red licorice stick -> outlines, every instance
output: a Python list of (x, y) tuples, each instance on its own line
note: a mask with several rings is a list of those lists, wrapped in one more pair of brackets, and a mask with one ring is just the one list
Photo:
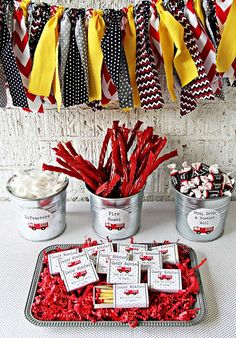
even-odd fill
[(102, 170), (103, 166), (104, 166), (104, 162), (107, 150), (108, 145), (110, 140), (111, 132), (110, 134), (110, 129), (108, 129), (102, 145), (102, 148), (100, 154), (99, 160), (99, 164), (98, 169), (101, 170)]
[(167, 138), (165, 137), (162, 138), (160, 143), (156, 149), (155, 154), (157, 158), (158, 156), (162, 150), (165, 146), (167, 142)]
[(115, 166), (116, 170), (116, 171), (118, 174), (122, 174), (122, 169), (120, 161), (120, 156), (119, 145), (118, 141), (116, 137), (116, 133), (117, 135), (115, 128), (114, 130), (113, 128), (111, 137), (112, 143), (112, 160)]
[(127, 144), (127, 151), (132, 147), (135, 137), (137, 133), (137, 132), (142, 124), (144, 123), (138, 120), (134, 127), (131, 131), (131, 134), (129, 140)]
[(101, 171), (96, 168), (90, 161), (84, 159), (81, 155), (77, 155), (76, 157), (75, 155), (75, 160), (85, 167), (86, 168), (91, 172), (95, 174), (99, 180), (103, 181), (107, 179), (105, 174)]
[(75, 160), (69, 162), (69, 164), (72, 168), (80, 173), (83, 171), (83, 174), (88, 178), (93, 180), (94, 182), (95, 183), (102, 184), (103, 182), (101, 178), (96, 173), (86, 166), (86, 164), (78, 157), (80, 156), (76, 156), (75, 159)]
[(147, 153), (144, 157), (140, 165), (139, 166), (137, 173), (136, 171), (136, 176), (134, 177), (138, 178), (144, 170), (146, 167), (148, 160), (148, 158), (149, 154)]
[(95, 182), (93, 178), (89, 177), (87, 171), (84, 171), (82, 168), (81, 170), (80, 168), (79, 173), (82, 177), (82, 179), (85, 183), (86, 184), (94, 191), (96, 191), (98, 187), (98, 183), (96, 181)]
[(74, 157), (78, 155), (73, 146), (71, 141), (67, 141), (65, 144), (67, 148), (70, 152), (73, 157), (74, 155)]
[(110, 181), (109, 181), (107, 189), (106, 189), (102, 192), (102, 196), (104, 197), (108, 197), (111, 193), (112, 192), (116, 185), (120, 180), (120, 176), (116, 173), (114, 173), (114, 174)]
[(104, 171), (109, 178), (110, 176), (112, 164), (112, 152), (111, 152), (104, 168)]
[(107, 182), (106, 182), (99, 186), (95, 192), (96, 195), (100, 195), (101, 193), (107, 189), (109, 182), (108, 180)]
[(67, 162), (69, 161), (67, 160), (74, 160), (74, 158), (66, 149), (60, 148), (61, 149), (57, 148), (54, 148), (54, 150), (57, 156), (61, 157), (63, 159)]
[(155, 155), (151, 152), (150, 151), (148, 158), (147, 165), (145, 169), (139, 177), (134, 183), (130, 191), (130, 195), (136, 194), (138, 192), (142, 189), (145, 184), (148, 177), (152, 171), (153, 163), (155, 160)]
[(73, 172), (63, 168), (51, 165), (46, 165), (48, 164), (43, 163), (42, 168), (43, 171), (50, 171), (54, 172), (63, 173), (66, 175), (77, 178), (77, 179), (81, 180), (82, 178), (79, 174), (74, 172), (73, 170)]
[(124, 193), (125, 198), (127, 195), (128, 197), (129, 192), (131, 189), (135, 178), (135, 174), (137, 169), (137, 159), (135, 153), (133, 153), (130, 158), (130, 167), (129, 176), (128, 185), (127, 183)]
[(168, 153), (159, 158), (156, 159), (154, 163), (152, 168), (152, 172), (162, 163), (165, 161), (166, 161), (178, 155), (177, 150), (176, 148), (175, 150)]
[(59, 158), (56, 158), (56, 160), (58, 163), (59, 164), (73, 173), (78, 176), (80, 176), (80, 180), (81, 179), (83, 178), (70, 166), (67, 162), (65, 162)]
[(122, 130), (123, 136), (125, 140), (125, 141), (127, 145), (128, 140), (129, 132), (130, 134), (130, 129), (125, 127), (126, 126), (122, 127)]

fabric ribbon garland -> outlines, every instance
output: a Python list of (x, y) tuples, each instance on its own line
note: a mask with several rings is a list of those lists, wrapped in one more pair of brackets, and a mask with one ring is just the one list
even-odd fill
[(107, 26), (106, 30), (101, 42), (102, 51), (104, 56), (104, 60), (111, 77), (118, 91), (118, 96), (121, 108), (129, 108), (133, 107), (132, 89), (130, 83), (129, 74), (126, 60), (124, 51), (122, 46), (121, 27), (122, 12), (119, 10), (105, 10), (105, 15), (104, 15)]
[(14, 104), (28, 111), (43, 112), (43, 103), (46, 99), (51, 103), (56, 103), (52, 94), (55, 95), (59, 111), (62, 101), (66, 107), (84, 103), (88, 104), (93, 110), (100, 109), (112, 100), (119, 100), (121, 109), (128, 110), (132, 108), (157, 109), (163, 105), (160, 83), (158, 73), (163, 62), (168, 90), (173, 101), (177, 99), (175, 91), (181, 83), (181, 93), (180, 102), (182, 115), (191, 111), (196, 107), (198, 98), (213, 98), (213, 94), (223, 99), (222, 78), (229, 80), (232, 86), (236, 85), (236, 43), (234, 37), (236, 25), (236, 2), (232, 0), (211, 0), (161, 1), (141, 1), (135, 6), (131, 5), (120, 10), (98, 10), (88, 9), (85, 17), (85, 10), (69, 9), (43, 3), (36, 4), (29, 0), (0, 0), (1, 9), (0, 14), (0, 63), (1, 67), (0, 82), (0, 106), (5, 107), (7, 98), (6, 88), (9, 87)]
[[(14, 106), (25, 108), (28, 108), (28, 104), (21, 77), (18, 69), (13, 51), (10, 33), (7, 26), (6, 19), (6, 12), (7, 8), (3, 1), (0, 1), (0, 60), (2, 64), (3, 68), (8, 84), (12, 100)], [(5, 100), (5, 95), (4, 91), (5, 89), (3, 85), (0, 91), (3, 91), (3, 103)]]
[(148, 29), (149, 25), (150, 5), (146, 0), (140, 4), (136, 6), (135, 10), (136, 30), (137, 37), (136, 60), (136, 79), (140, 97), (141, 107), (145, 109), (158, 109), (162, 107), (164, 102), (162, 96), (159, 78), (156, 65), (151, 46), (149, 39), (149, 33)]

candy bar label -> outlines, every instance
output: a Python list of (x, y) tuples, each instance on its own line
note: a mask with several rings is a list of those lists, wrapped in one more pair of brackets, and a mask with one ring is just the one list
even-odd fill
[(63, 278), (67, 291), (71, 291), (80, 288), (84, 286), (95, 282), (99, 280), (98, 276), (93, 265), (91, 261), (81, 266), (76, 266), (70, 270), (62, 271), (63, 277)]
[(178, 248), (176, 243), (173, 243), (169, 244), (156, 246), (151, 248), (152, 251), (156, 251), (159, 252), (162, 258), (162, 262), (171, 263), (171, 264), (175, 264), (179, 262)]
[(112, 243), (108, 243), (99, 245), (95, 246), (92, 246), (84, 249), (84, 251), (88, 254), (89, 258), (93, 261), (94, 265), (96, 263), (97, 259), (98, 252), (105, 252), (103, 253), (113, 252), (113, 247)]
[(150, 288), (151, 289), (156, 291), (171, 292), (177, 292), (182, 289), (182, 286), (181, 271), (176, 269), (152, 269), (152, 268), (148, 270), (148, 284)]
[(197, 209), (190, 212), (187, 217), (187, 221), (189, 226), (193, 232), (199, 235), (208, 235), (212, 233), (219, 224), (220, 218), (220, 214), (217, 210), (213, 209), (212, 209), (200, 208), (202, 209)]
[(145, 244), (136, 244), (122, 243), (118, 243), (118, 251), (121, 252), (126, 252), (131, 255), (133, 255), (134, 252), (141, 252), (146, 251), (148, 250), (148, 246)]
[(108, 264), (107, 281), (108, 283), (115, 284), (139, 283), (140, 281), (140, 277), (141, 273), (140, 264), (137, 262), (128, 261), (120, 260), (109, 260)]
[(97, 273), (106, 274), (107, 272), (109, 259), (127, 260), (128, 256), (127, 253), (114, 252), (110, 253), (99, 252), (97, 257), (97, 261), (96, 266)]
[(115, 234), (118, 233), (122, 232), (126, 229), (128, 225), (130, 220), (130, 216), (129, 212), (125, 211), (126, 210), (111, 208), (110, 208), (102, 210), (99, 214), (99, 220), (103, 229), (106, 231), (107, 235)]
[(48, 255), (48, 259), (49, 269), (50, 273), (53, 275), (60, 273), (61, 271), (59, 263), (59, 259), (71, 257), (79, 252), (80, 251), (76, 248), (74, 249), (64, 250), (64, 251), (53, 253)]
[(139, 262), (141, 266), (141, 270), (146, 270), (151, 267), (159, 269), (163, 268), (162, 267), (162, 258), (160, 252), (150, 251), (145, 251), (143, 252), (134, 252), (133, 255), (133, 260)]
[(143, 283), (141, 284), (134, 284), (118, 285), (114, 285), (114, 307), (117, 308), (133, 308), (131, 307), (140, 308), (145, 308), (149, 306), (149, 301), (147, 284)]
[(65, 258), (59, 258), (59, 265), (61, 270), (60, 272), (60, 273), (62, 277), (62, 273), (61, 272), (64, 271), (70, 270), (76, 266), (80, 267), (81, 266), (85, 264), (90, 262), (90, 260), (86, 252), (81, 252)]

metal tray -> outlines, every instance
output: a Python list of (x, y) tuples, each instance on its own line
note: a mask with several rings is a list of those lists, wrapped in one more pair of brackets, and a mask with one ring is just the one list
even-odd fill
[[(62, 327), (81, 326), (95, 327), (102, 326), (129, 326), (129, 323), (124, 323), (112, 321), (98, 321), (94, 323), (89, 321), (44, 321), (36, 319), (32, 314), (31, 310), (32, 306), (36, 293), (38, 282), (40, 278), (40, 274), (42, 270), (43, 264), (43, 252), (49, 252), (59, 247), (62, 248), (67, 249), (74, 246), (81, 246), (81, 244), (59, 244), (53, 245), (47, 247), (41, 251), (38, 257), (34, 273), (29, 292), (25, 309), (25, 315), (28, 321), (35, 325), (45, 327), (55, 327), (64, 326)], [(195, 318), (189, 321), (159, 321), (153, 320), (143, 321), (139, 321), (139, 326), (176, 326), (187, 327), (199, 324), (201, 322), (205, 319), (207, 313), (206, 302), (200, 275), (198, 268), (195, 272), (198, 279), (200, 288), (196, 300), (195, 307), (200, 309), (197, 314)], [(197, 265), (197, 257), (195, 252), (192, 248), (185, 246), (190, 251), (191, 265), (193, 267)], [(157, 244), (149, 243), (144, 243), (151, 247)]]

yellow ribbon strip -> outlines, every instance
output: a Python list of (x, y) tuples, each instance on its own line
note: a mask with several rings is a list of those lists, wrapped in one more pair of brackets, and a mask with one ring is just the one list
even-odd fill
[(89, 21), (88, 30), (88, 51), (89, 73), (89, 102), (96, 100), (101, 100), (102, 96), (102, 87), (101, 72), (103, 61), (103, 55), (101, 47), (101, 41), (103, 36), (105, 32), (105, 23), (102, 17), (104, 11), (100, 10), (94, 10), (91, 17)]
[(221, 39), (218, 47), (216, 59), (217, 71), (220, 72), (227, 72), (232, 64), (236, 57), (236, 41), (235, 37), (236, 27), (236, 0), (233, 0), (233, 2), (224, 26)]
[[(139, 93), (136, 81), (136, 29), (134, 20), (133, 9), (133, 5), (129, 5), (131, 6), (128, 6), (127, 18), (127, 22), (125, 28), (124, 45), (124, 49), (128, 66), (130, 79), (133, 95), (134, 107), (137, 108), (141, 106), (140, 100)], [(131, 109), (127, 110), (128, 111)]]
[(62, 7), (58, 7), (56, 14), (51, 18), (47, 22), (44, 29), (37, 46), (35, 53), (33, 66), (30, 79), (29, 88), (28, 87), (29, 92), (35, 94), (35, 95), (46, 96), (46, 97), (50, 95), (51, 89), (53, 86), (54, 95), (57, 102), (58, 110), (60, 112), (61, 102), (62, 102), (60, 84), (58, 70), (58, 49), (59, 27), (58, 23), (63, 14), (64, 8)]
[[(185, 86), (193, 80), (198, 77), (198, 72), (195, 64), (184, 42), (184, 29), (180, 23), (167, 11), (165, 11), (162, 5), (162, 1), (161, 0), (156, 3), (156, 7), (158, 12), (160, 16), (160, 40), (163, 53), (164, 64), (166, 60), (165, 69), (168, 89), (170, 93), (172, 100), (176, 100), (176, 96), (174, 90), (173, 63), (180, 79), (183, 88)], [(173, 43), (176, 47), (177, 50), (174, 56), (174, 50)]]
[(22, 0), (20, 4), (21, 9), (23, 10), (23, 14), (26, 19), (28, 15), (28, 13), (27, 9), (29, 4), (30, 4), (30, 0)]
[(203, 13), (202, 4), (202, 0), (193, 0), (194, 2), (194, 9), (197, 16), (200, 20), (203, 26), (204, 28), (205, 26), (205, 18)]

